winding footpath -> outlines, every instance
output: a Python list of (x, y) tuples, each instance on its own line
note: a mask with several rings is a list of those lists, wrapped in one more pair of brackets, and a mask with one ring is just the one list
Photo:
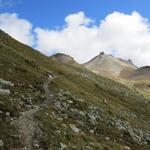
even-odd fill
[(45, 98), (44, 102), (43, 102), (38, 106), (33, 106), (33, 109), (23, 112), (22, 111), (22, 115), (19, 118), (19, 119), (15, 121), (16, 125), (17, 126), (19, 130), (19, 134), (23, 147), (21, 147), (18, 149), (13, 149), (16, 150), (32, 150), (33, 144), (33, 137), (38, 127), (38, 124), (34, 117), (36, 113), (37, 112), (42, 109), (44, 109), (43, 104), (46, 107), (50, 99), (51, 90), (50, 92), (49, 87), (49, 86), (52, 81), (53, 80), (58, 76), (55, 76), (51, 74), (50, 74), (47, 80), (44, 82), (43, 87), (45, 94)]

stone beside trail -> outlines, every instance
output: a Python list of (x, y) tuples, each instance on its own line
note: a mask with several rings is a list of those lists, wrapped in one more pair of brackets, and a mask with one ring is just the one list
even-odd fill
[(9, 96), (10, 94), (10, 87), (14, 86), (14, 85), (11, 81), (7, 81), (2, 79), (0, 79), (0, 95), (4, 95)]

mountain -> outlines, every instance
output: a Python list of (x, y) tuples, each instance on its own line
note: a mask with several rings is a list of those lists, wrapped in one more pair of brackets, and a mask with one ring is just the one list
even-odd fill
[(150, 66), (142, 66), (144, 67), (137, 68), (135, 71), (131, 73), (127, 76), (126, 80), (131, 81), (132, 81), (133, 85), (133, 87), (142, 92), (145, 96), (150, 97)]
[(133, 79), (134, 80), (140, 80), (144, 79), (145, 81), (145, 79), (150, 80), (150, 66), (142, 66), (144, 67), (137, 68), (129, 77)]
[(137, 90), (141, 93), (145, 95), (146, 97), (150, 97), (150, 86), (149, 88), (150, 82), (150, 68), (149, 66), (139, 67), (141, 68), (136, 67), (130, 59), (128, 60), (124, 60), (120, 58), (117, 58), (111, 55), (105, 54), (103, 53), (105, 52), (101, 52), (100, 54), (89, 61), (82, 66), (84, 66), (88, 69), (95, 73), (102, 75), (115, 80), (121, 83), (122, 83), (130, 88)]
[(57, 60), (63, 63), (76, 63), (77, 64), (77, 62), (75, 62), (75, 61), (71, 56), (61, 53), (57, 53), (52, 56), (50, 57)]
[(150, 100), (146, 98), (139, 92), (120, 83), (92, 72), (80, 65), (75, 65), (69, 62), (65, 63), (51, 57), (47, 57), (34, 49), (15, 40), (4, 32), (0, 30), (0, 149), (13, 150), (40, 150), (50, 150), (48, 149), (57, 150), (61, 149), (78, 150), (87, 149), (92, 150), (96, 149), (121, 150), (142, 150), (140, 149), (149, 150), (150, 146), (150, 129), (149, 125), (150, 119), (150, 106), (149, 104)]
[(127, 73), (128, 72), (132, 71), (136, 69), (136, 66), (134, 66), (131, 60), (128, 60), (128, 61), (118, 58), (116, 58), (111, 55), (106, 54), (103, 52), (100, 53), (100, 54), (89, 61), (86, 63), (82, 65), (84, 66), (90, 70), (98, 74), (106, 75), (110, 77), (119, 77), (122, 71), (123, 72), (125, 69)]

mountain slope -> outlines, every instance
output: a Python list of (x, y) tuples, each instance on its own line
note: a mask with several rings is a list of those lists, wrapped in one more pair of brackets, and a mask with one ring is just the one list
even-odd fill
[(146, 80), (150, 80), (150, 66), (143, 66), (145, 67), (141, 67), (135, 70), (129, 77), (130, 78), (133, 80), (143, 80), (141, 79), (145, 80), (148, 79)]
[(68, 63), (63, 63), (52, 58), (47, 57), (27, 46), (20, 43), (1, 31), (0, 32), (0, 113), (0, 147), (3, 149), (17, 149), (21, 150), (25, 149), (41, 149), (45, 150), (50, 149), (93, 149), (107, 149), (114, 150), (118, 149), (122, 150), (129, 149), (137, 150), (144, 149), (149, 149), (150, 145), (150, 134), (149, 121), (150, 111), (149, 100), (144, 98), (139, 92), (132, 90), (117, 82), (93, 73), (81, 66)]
[(145, 67), (141, 67), (137, 69), (129, 75), (128, 76), (126, 79), (133, 82), (133, 86), (144, 94), (145, 96), (150, 97), (150, 66), (143, 66)]
[(118, 77), (124, 69), (125, 70), (129, 70), (127, 71), (134, 70), (137, 68), (132, 64), (131, 60), (127, 61), (113, 57), (113, 56), (105, 54), (102, 51), (100, 54), (88, 62), (84, 64), (83, 65), (87, 68), (96, 73), (109, 76), (110, 77)]
[(90, 70), (98, 74), (105, 76), (122, 83), (129, 87), (129, 88), (137, 90), (141, 93), (145, 95), (146, 97), (150, 97), (150, 90), (149, 86), (150, 82), (150, 71), (149, 66), (138, 68), (133, 64), (131, 60), (126, 60), (128, 61), (118, 58), (116, 58), (110, 55), (104, 54), (104, 52), (101, 52), (100, 54), (88, 62), (82, 65), (84, 66)]

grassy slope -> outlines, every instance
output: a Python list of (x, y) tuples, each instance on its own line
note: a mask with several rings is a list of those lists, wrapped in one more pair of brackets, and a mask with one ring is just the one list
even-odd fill
[[(43, 55), (29, 47), (18, 42), (2, 32), (0, 32), (0, 78), (11, 81), (16, 85), (11, 89), (11, 93), (10, 97), (0, 97), (0, 108), (5, 112), (11, 112), (11, 117), (18, 117), (19, 113), (17, 113), (25, 110), (19, 104), (22, 100), (22, 94), (26, 97), (32, 96), (34, 104), (42, 100), (42, 95), (44, 95), (42, 84), (46, 77), (49, 71), (53, 72), (59, 76), (51, 82), (50, 89), (56, 97), (60, 90), (69, 91), (74, 98), (75, 103), (77, 98), (83, 99), (86, 103), (78, 103), (80, 104), (78, 109), (86, 111), (86, 106), (94, 106), (103, 110), (103, 122), (97, 126), (97, 129), (101, 131), (99, 135), (90, 134), (86, 126), (90, 125), (88, 122), (84, 121), (85, 125), (85, 129), (84, 134), (75, 135), (69, 130), (67, 130), (67, 135), (63, 132), (64, 128), (60, 125), (65, 124), (74, 123), (79, 120), (70, 115), (69, 119), (64, 120), (61, 124), (52, 117), (45, 116), (45, 113), (58, 112), (54, 105), (49, 104), (49, 107), (37, 113), (36, 117), (43, 125), (41, 128), (45, 135), (41, 141), (48, 147), (55, 148), (62, 142), (66, 144), (71, 143), (75, 145), (80, 149), (83, 149), (83, 145), (91, 142), (100, 144), (97, 148), (114, 149), (124, 149), (124, 145), (128, 145), (134, 149), (139, 149), (143, 148), (148, 149), (149, 146), (141, 146), (123, 137), (123, 141), (118, 141), (121, 137), (121, 132), (115, 128), (109, 128), (106, 126), (107, 120), (111, 117), (117, 117), (129, 122), (133, 126), (150, 131), (148, 122), (149, 120), (149, 111), (150, 109), (146, 102), (147, 101), (144, 97), (121, 84), (106, 78), (96, 75), (81, 67), (64, 64), (49, 58)], [(6, 149), (13, 145), (14, 147), (19, 144), (19, 136), (13, 136), (17, 134), (14, 126), (9, 124), (10, 122), (3, 113), (0, 125), (1, 133), (0, 138), (4, 140)], [(121, 115), (123, 111), (133, 113), (141, 118), (134, 118), (129, 115)], [(57, 127), (62, 133), (53, 137), (54, 131)], [(109, 141), (104, 138), (107, 136), (111, 137)], [(13, 98), (13, 102), (9, 100)], [(34, 94), (37, 92), (38, 90), (38, 94)]]
[[(117, 77), (115, 80), (119, 81), (129, 87), (133, 89), (136, 89), (137, 90), (145, 96), (145, 97), (150, 98), (150, 88), (148, 88), (149, 82), (150, 82), (150, 78), (148, 76), (146, 77), (147, 76), (137, 75), (137, 76), (132, 74), (136, 73), (135, 72), (135, 68), (134, 70), (130, 69), (132, 70), (126, 70), (126, 69), (122, 71), (118, 79)], [(147, 88), (144, 87), (148, 86), (147, 87)]]

